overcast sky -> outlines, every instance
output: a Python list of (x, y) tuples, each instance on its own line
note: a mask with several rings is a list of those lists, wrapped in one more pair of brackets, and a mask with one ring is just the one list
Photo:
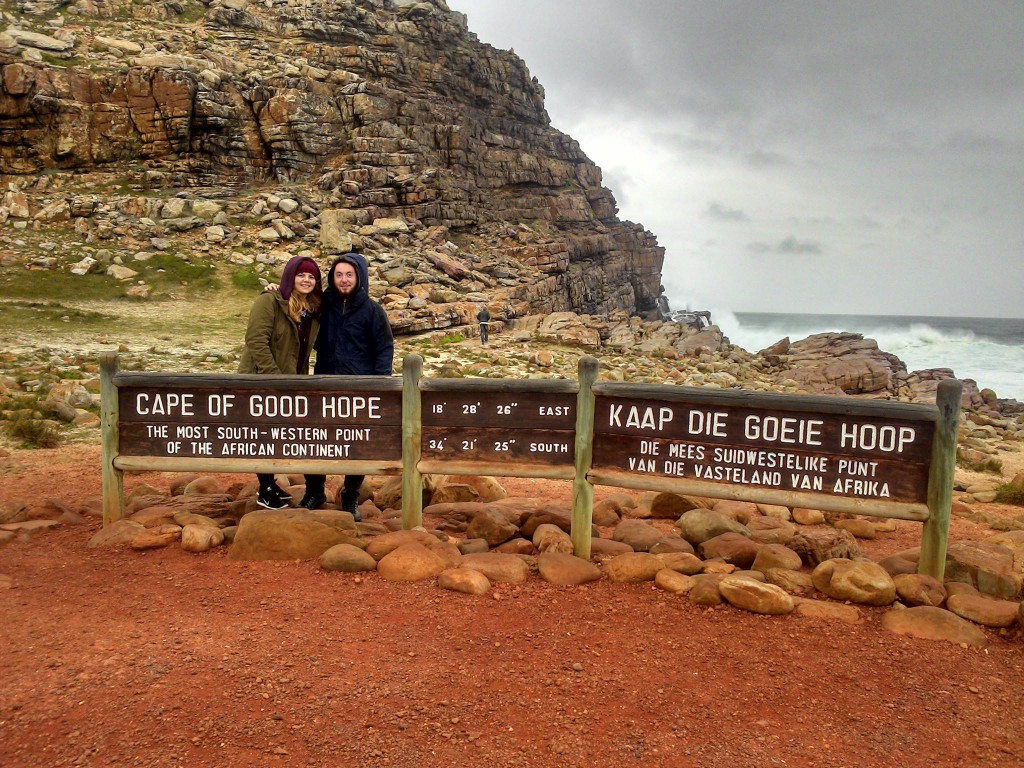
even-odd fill
[(546, 106), (555, 127), (571, 135), (601, 168), (624, 218), (644, 224), (667, 250), (664, 281), (673, 305), (753, 311), (1024, 317), (1024, 2), (1020, 0), (955, 2), (780, 2), (704, 0), (448, 0), (450, 8), (467, 13), (469, 26), (485, 43), (516, 51), (546, 90)]

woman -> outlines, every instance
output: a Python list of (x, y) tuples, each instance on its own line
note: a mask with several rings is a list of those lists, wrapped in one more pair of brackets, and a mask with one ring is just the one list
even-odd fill
[[(305, 256), (294, 256), (285, 266), (278, 291), (261, 293), (257, 298), (250, 313), (245, 339), (245, 347), (239, 368), (239, 373), (276, 374), (299, 374), (308, 375), (310, 354), (318, 333), (323, 294), (320, 269), (312, 258)], [(278, 486), (272, 473), (260, 473), (257, 505), (270, 509), (281, 509), (290, 505), (291, 496)]]

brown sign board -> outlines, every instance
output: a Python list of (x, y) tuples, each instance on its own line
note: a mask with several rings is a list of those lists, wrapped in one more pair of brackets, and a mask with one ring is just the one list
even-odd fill
[(695, 404), (639, 398), (597, 396), (592, 467), (656, 476), (892, 501), (923, 503), (927, 501), (927, 487), (934, 423), (926, 420), (891, 419), (878, 416), (788, 411), (730, 404)]
[(118, 388), (119, 426), (119, 452), (123, 455), (211, 458), (357, 461), (362, 460), (400, 460), (402, 454), (401, 391), (372, 391), (275, 389), (270, 379), (265, 386), (227, 387), (214, 388), (175, 383), (164, 386), (122, 386)]
[(422, 457), (426, 459), (493, 463), (506, 461), (518, 464), (574, 465), (576, 396), (568, 393), (542, 392), (438, 391), (429, 390), (422, 393)]

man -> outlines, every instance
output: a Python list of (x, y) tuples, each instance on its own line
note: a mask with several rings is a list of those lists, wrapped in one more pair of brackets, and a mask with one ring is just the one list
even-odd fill
[(491, 316), (485, 304), (477, 314), (477, 319), (480, 324), (480, 334), (481, 344), (484, 346), (488, 345), (489, 333), (489, 325), (491, 318)]
[[(324, 292), (320, 331), (316, 341), (317, 360), (314, 369), (314, 374), (351, 375), (391, 375), (393, 371), (394, 342), (386, 311), (369, 296), (369, 277), (367, 260), (359, 253), (347, 253), (336, 258), (328, 272), (327, 287)], [(357, 522), (361, 520), (358, 505), (359, 490), (364, 478), (348, 474), (345, 478), (341, 496), (341, 508), (351, 513)], [(306, 494), (298, 506), (316, 510), (326, 501), (324, 475), (306, 475)]]

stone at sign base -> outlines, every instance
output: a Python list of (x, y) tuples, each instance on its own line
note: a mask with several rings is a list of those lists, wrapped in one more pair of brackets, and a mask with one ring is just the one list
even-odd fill
[(540, 554), (538, 558), (538, 569), (541, 577), (547, 582), (557, 585), (578, 585), (598, 580), (602, 577), (600, 569), (590, 561), (584, 560), (568, 553), (552, 551), (547, 551)]
[(438, 577), (438, 586), (444, 589), (465, 594), (478, 595), (484, 594), (491, 589), (490, 580), (481, 572), (467, 568), (452, 568), (441, 573)]
[(982, 629), (946, 610), (931, 606), (919, 606), (911, 608), (890, 611), (883, 616), (881, 622), (883, 627), (894, 633), (908, 635), (916, 638), (932, 640), (941, 640), (957, 644), (965, 644), (976, 647), (986, 646), (988, 639)]
[(419, 581), (437, 576), (445, 570), (448, 564), (442, 558), (423, 545), (415, 542), (400, 546), (381, 559), (377, 565), (377, 572), (384, 578), (390, 581)]
[(794, 605), (792, 597), (779, 587), (761, 582), (741, 576), (726, 576), (719, 584), (719, 591), (732, 606), (756, 613), (772, 615), (783, 615), (793, 611)]

